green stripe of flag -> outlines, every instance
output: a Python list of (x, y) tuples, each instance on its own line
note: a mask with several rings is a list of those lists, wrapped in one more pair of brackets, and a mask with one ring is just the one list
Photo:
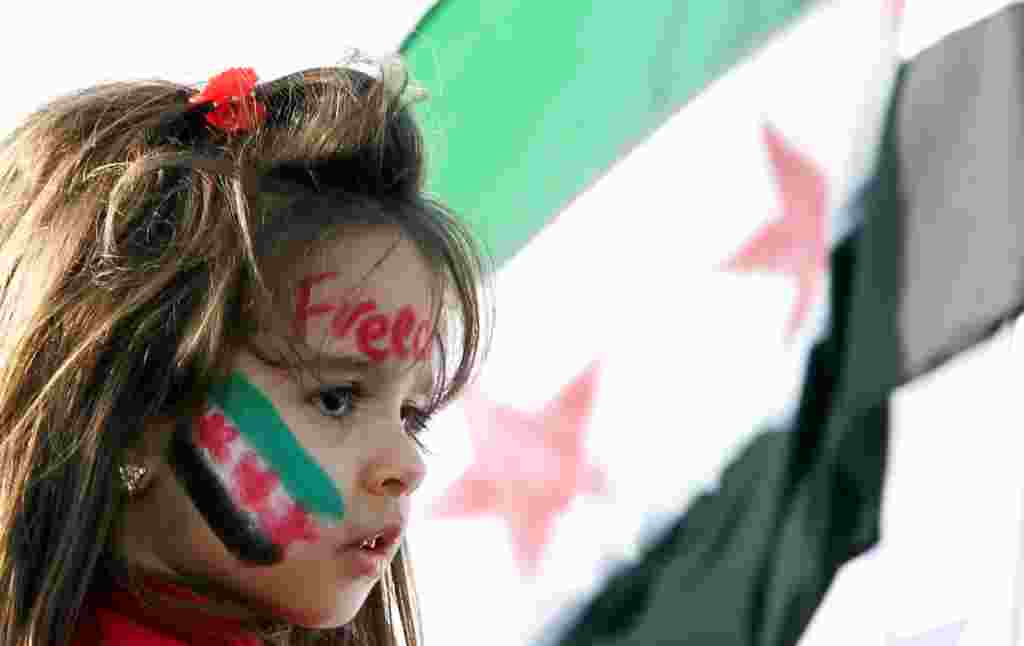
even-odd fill
[(432, 173), (429, 187), (471, 224), (499, 265), (515, 254), (528, 240), (613, 163), (729, 67), (812, 4), (815, 0), (686, 0), (646, 0), (630, 2), (552, 2), (537, 0), (442, 0), (426, 15), (400, 48), (416, 78), (433, 96), (418, 109), (427, 134)]

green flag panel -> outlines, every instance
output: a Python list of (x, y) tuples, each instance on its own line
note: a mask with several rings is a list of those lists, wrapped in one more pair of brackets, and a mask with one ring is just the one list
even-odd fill
[(482, 238), (499, 266), (505, 262), (577, 195), (710, 82), (808, 6), (814, 0), (719, 0), (646, 0), (634, 2), (544, 2), (537, 0), (440, 1), (423, 19), (401, 48), (415, 78), (431, 92), (431, 99), (418, 107), (427, 138), (432, 172), (428, 188), (456, 210)]

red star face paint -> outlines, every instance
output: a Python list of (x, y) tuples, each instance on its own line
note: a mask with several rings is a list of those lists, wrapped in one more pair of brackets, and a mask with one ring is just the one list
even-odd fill
[(279, 562), (294, 543), (318, 540), (322, 528), (334, 526), (344, 516), (344, 501), (333, 480), (301, 445), (281, 419), (268, 397), (236, 370), (228, 380), (211, 390), (206, 413), (192, 425), (185, 424), (176, 431), (171, 451), (172, 464), (199, 511), (229, 549), (240, 559), (250, 563), (267, 565)]

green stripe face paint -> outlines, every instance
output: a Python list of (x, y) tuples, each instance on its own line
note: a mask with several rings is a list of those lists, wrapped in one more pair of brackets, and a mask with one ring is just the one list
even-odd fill
[(340, 521), (344, 513), (343, 499), (332, 479), (309, 453), (304, 450), (280, 417), (270, 400), (237, 370), (228, 380), (211, 389), (210, 397), (234, 423), (244, 438), (278, 475), (286, 492), (313, 513), (333, 521)]
[(236, 370), (229, 379), (210, 390), (207, 411), (191, 426), (176, 434), (171, 453), (176, 471), (200, 512), (225, 544), (243, 561), (267, 565), (280, 561), (291, 543), (318, 540), (323, 528), (336, 525), (344, 516), (343, 498), (333, 480), (307, 451), (300, 445), (267, 396)]

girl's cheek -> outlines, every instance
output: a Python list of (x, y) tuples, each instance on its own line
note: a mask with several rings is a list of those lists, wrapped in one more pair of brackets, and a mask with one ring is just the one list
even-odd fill
[(263, 535), (266, 540), (285, 551), (298, 542), (317, 542), (325, 529), (334, 525), (330, 521), (316, 518), (287, 492), (276, 470), (263, 460), (221, 409), (211, 406), (195, 426), (193, 440), (200, 449), (207, 468), (214, 474), (240, 514)]
[[(241, 441), (241, 453), (254, 453), (260, 459), (264, 469), (278, 478), (289, 496), (311, 512), (325, 519), (339, 522), (344, 514), (344, 502), (340, 491), (333, 479), (313, 456), (305, 450), (282, 419), (270, 398), (258, 387), (250, 382), (243, 373), (236, 371), (229, 379), (210, 390), (210, 406), (206, 418), (211, 412), (220, 412), (222, 417), (215, 425), (212, 444)], [(232, 470), (229, 474), (231, 484), (235, 483), (236, 475)], [(223, 422), (227, 430), (220, 428)]]
[(344, 514), (344, 503), (338, 487), (313, 456), (306, 452), (282, 420), (268, 397), (237, 371), (228, 381), (212, 389), (207, 409), (195, 423), (179, 428), (175, 433), (170, 457), (176, 473), (195, 506), (221, 541), (240, 561), (255, 565), (274, 565), (299, 546), (318, 542), (326, 530), (339, 524)]

